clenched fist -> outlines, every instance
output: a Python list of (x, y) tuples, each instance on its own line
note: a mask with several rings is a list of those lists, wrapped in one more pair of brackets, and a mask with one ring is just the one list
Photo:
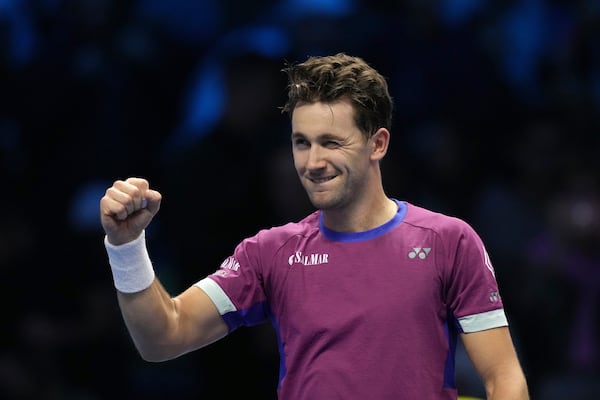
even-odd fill
[(125, 180), (117, 180), (106, 192), (100, 202), (101, 223), (110, 243), (116, 245), (126, 243), (138, 237), (147, 226), (159, 210), (162, 197), (160, 193), (149, 188), (149, 183), (146, 179), (132, 177)]

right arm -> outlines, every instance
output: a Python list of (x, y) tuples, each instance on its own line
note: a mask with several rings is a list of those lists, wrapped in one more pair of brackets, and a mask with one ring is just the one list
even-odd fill
[[(228, 328), (210, 299), (200, 288), (192, 286), (176, 297), (171, 297), (157, 278), (147, 274), (148, 268), (152, 268), (149, 261), (142, 263), (147, 273), (139, 273), (139, 266), (133, 267), (129, 270), (128, 260), (120, 258), (118, 269), (122, 272), (115, 275), (115, 266), (111, 264), (117, 288), (118, 301), (126, 326), (141, 356), (148, 361), (161, 361), (171, 359), (185, 353), (212, 343), (227, 334)], [(145, 241), (137, 240), (160, 208), (161, 196), (159, 192), (150, 189), (147, 181), (139, 178), (130, 178), (125, 181), (117, 181), (106, 192), (100, 203), (101, 222), (105, 232), (107, 241), (112, 250), (118, 252), (122, 249), (121, 245), (138, 243), (134, 246), (145, 246)], [(135, 281), (137, 274), (151, 278), (148, 286), (145, 282), (141, 288)], [(122, 276), (125, 270), (128, 281), (126, 285), (117, 285), (117, 275)], [(140, 264), (139, 260), (135, 260), (132, 264)]]

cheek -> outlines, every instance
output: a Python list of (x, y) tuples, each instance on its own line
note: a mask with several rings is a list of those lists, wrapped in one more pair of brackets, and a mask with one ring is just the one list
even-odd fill
[(303, 165), (305, 164), (303, 160), (303, 157), (296, 152), (293, 152), (292, 154), (293, 160), (293, 164), (296, 171), (300, 171)]

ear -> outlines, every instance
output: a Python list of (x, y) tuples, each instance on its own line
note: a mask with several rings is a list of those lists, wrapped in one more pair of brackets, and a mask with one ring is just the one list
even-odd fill
[(379, 128), (371, 137), (369, 140), (371, 144), (372, 148), (371, 156), (371, 160), (375, 161), (379, 161), (386, 155), (389, 144), (390, 138), (390, 132), (385, 128)]

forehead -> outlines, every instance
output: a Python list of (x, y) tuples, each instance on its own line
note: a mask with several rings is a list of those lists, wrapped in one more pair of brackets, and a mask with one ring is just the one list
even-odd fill
[(292, 132), (295, 134), (321, 134), (326, 133), (333, 134), (358, 130), (354, 118), (354, 110), (351, 104), (347, 101), (339, 101), (331, 103), (318, 102), (310, 103), (301, 103), (296, 106), (292, 115)]

